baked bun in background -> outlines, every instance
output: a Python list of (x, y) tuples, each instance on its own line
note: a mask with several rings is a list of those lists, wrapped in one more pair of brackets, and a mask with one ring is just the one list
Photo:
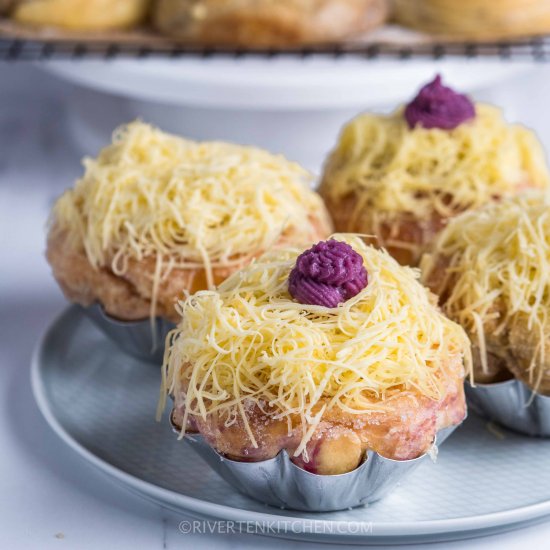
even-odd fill
[(0, 15), (8, 14), (15, 5), (17, 1), (18, 0), (0, 0)]
[(17, 4), (12, 12), (12, 18), (21, 23), (30, 25), (58, 27), (73, 30), (93, 31), (115, 29), (124, 29), (136, 26), (144, 21), (149, 12), (151, 0), (17, 0)]
[(513, 195), (527, 188), (546, 188), (550, 183), (550, 176), (542, 148), (534, 134), (523, 126), (507, 123), (499, 110), (493, 106), (473, 103), (470, 99), (443, 85), (438, 76), (434, 81), (424, 87), (412, 102), (388, 115), (364, 113), (358, 116), (343, 128), (336, 146), (326, 162), (319, 191), (325, 200), (337, 231), (371, 235), (402, 264), (417, 265), (423, 252), (450, 218), (464, 211), (505, 196)]
[(248, 47), (292, 46), (304, 44), (333, 42), (340, 41), (382, 24), (388, 15), (387, 0), (183, 0), (157, 0), (152, 18), (156, 27), (161, 32), (184, 41), (201, 45), (235, 46)]
[(112, 144), (101, 151), (97, 159), (86, 159), (84, 176), (57, 201), (52, 213), (48, 237), (47, 256), (55, 277), (68, 299), (84, 306), (99, 302), (111, 317), (127, 321), (157, 316), (169, 319), (180, 319), (173, 306), (186, 293), (214, 287), (231, 274), (271, 247), (312, 242), (331, 233), (331, 225), (321, 198), (309, 188), (311, 175), (297, 164), (259, 149), (219, 142), (193, 142), (161, 131), (142, 122), (135, 122), (116, 131)]
[(173, 421), (185, 431), (200, 432), (215, 450), (237, 461), (258, 461), (272, 458), (285, 448), (296, 465), (312, 473), (324, 475), (342, 474), (354, 470), (362, 461), (368, 449), (395, 460), (414, 459), (430, 450), (438, 430), (459, 424), (465, 418), (464, 379), (470, 361), (470, 343), (462, 328), (444, 316), (436, 306), (436, 298), (418, 282), (418, 272), (400, 265), (387, 254), (350, 235), (335, 235), (332, 239), (318, 243), (307, 250), (294, 248), (271, 250), (213, 290), (196, 293), (180, 303), (181, 322), (171, 336), (164, 367), (162, 395), (170, 394), (174, 401)]
[(400, 24), (433, 34), (473, 39), (491, 39), (550, 33), (550, 0), (500, 0), (496, 1), (484, 0), (393, 0), (393, 17)]
[(521, 380), (537, 393), (550, 395), (550, 199), (547, 193), (535, 192), (489, 204), (475, 211), (467, 212), (452, 220), (435, 241), (432, 252), (425, 255), (421, 263), (423, 282), (439, 295), (442, 308), (447, 315), (465, 328), (474, 346), (474, 380), (481, 383), (490, 383), (504, 380), (513, 376)]

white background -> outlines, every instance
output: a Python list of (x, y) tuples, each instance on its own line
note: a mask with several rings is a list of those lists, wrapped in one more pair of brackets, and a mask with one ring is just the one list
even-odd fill
[[(248, 535), (180, 534), (178, 525), (186, 516), (173, 513), (127, 492), (90, 467), (59, 441), (41, 417), (32, 399), (29, 382), (29, 362), (32, 349), (40, 333), (65, 303), (51, 277), (43, 255), (45, 222), (53, 199), (79, 175), (82, 152), (71, 138), (67, 100), (73, 89), (31, 66), (0, 64), (0, 418), (0, 548), (75, 549), (98, 548), (131, 548), (135, 550), (157, 548), (239, 548), (248, 549), (287, 548), (314, 549), (320, 545), (283, 541)], [(504, 107), (509, 118), (521, 120), (536, 129), (546, 145), (550, 149), (550, 112), (547, 101), (550, 96), (550, 67), (539, 66), (532, 74), (481, 92), (481, 97), (491, 97)], [(486, 549), (496, 547), (501, 550), (547, 547), (550, 539), (550, 522), (512, 532), (473, 541), (431, 545), (431, 549), (450, 548)]]

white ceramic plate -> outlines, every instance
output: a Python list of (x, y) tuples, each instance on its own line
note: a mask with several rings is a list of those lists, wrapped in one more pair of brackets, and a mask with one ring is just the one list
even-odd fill
[(166, 419), (159, 425), (154, 419), (159, 386), (159, 369), (154, 365), (140, 362), (121, 353), (84, 317), (79, 308), (71, 307), (53, 323), (36, 350), (32, 367), (32, 386), (38, 406), (54, 431), (83, 458), (135, 493), (196, 517), (221, 519), (236, 522), (261, 522), (266, 534), (298, 539), (369, 544), (439, 541), (467, 538), (516, 528), (550, 515), (550, 440), (537, 440), (502, 430), (501, 438), (488, 430), (485, 421), (473, 416), (441, 447), (437, 463), (424, 463), (388, 498), (370, 507), (333, 513), (309, 514), (271, 508), (244, 497), (218, 478), (187, 444), (176, 439)]
[(215, 56), (206, 59), (150, 60), (116, 60), (108, 62), (101, 60), (41, 62), (40, 66), (68, 80), (90, 88), (130, 98), (168, 104), (222, 109), (253, 110), (293, 110), (362, 109), (375, 105), (386, 105), (402, 101), (410, 97), (412, 92), (438, 72), (442, 73), (446, 81), (461, 90), (470, 91), (488, 86), (506, 78), (511, 78), (533, 67), (533, 63), (505, 63), (500, 60), (451, 58), (443, 60), (417, 60), (408, 62), (381, 59), (368, 61), (354, 56), (334, 59), (321, 56), (314, 56), (303, 59), (299, 57), (277, 57), (270, 59), (247, 56), (240, 58)]

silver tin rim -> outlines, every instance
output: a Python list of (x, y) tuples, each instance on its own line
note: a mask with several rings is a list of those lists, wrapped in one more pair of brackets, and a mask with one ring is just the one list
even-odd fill
[[(285, 449), (272, 459), (256, 462), (243, 462), (230, 459), (222, 455), (209, 445), (201, 434), (186, 434), (185, 440), (213, 469), (222, 478), (240, 492), (260, 502), (284, 509), (290, 509), (311, 512), (325, 512), (342, 510), (372, 503), (385, 497), (412, 471), (432, 456), (432, 450), (443, 443), (460, 424), (439, 431), (429, 452), (413, 459), (400, 461), (384, 457), (372, 451), (367, 451), (366, 457), (356, 469), (347, 473), (335, 475), (321, 475), (309, 472), (294, 464)], [(173, 424), (170, 418), (173, 430), (179, 434), (179, 428)]]
[(466, 381), (466, 394), (468, 403), (472, 410), (485, 417), (500, 424), (505, 427), (526, 435), (542, 437), (550, 437), (550, 397), (535, 393), (524, 383), (516, 378), (507, 381), (490, 384), (477, 384), (473, 386)]
[(167, 320), (159, 317), (155, 318), (153, 325), (149, 319), (137, 321), (124, 321), (108, 316), (100, 304), (96, 303), (88, 307), (82, 307), (83, 311), (106, 336), (117, 344), (119, 348), (133, 357), (158, 365), (162, 363), (164, 354), (166, 335), (177, 325)]

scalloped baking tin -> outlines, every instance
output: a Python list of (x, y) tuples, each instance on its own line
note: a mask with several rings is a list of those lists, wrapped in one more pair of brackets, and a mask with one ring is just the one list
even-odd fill
[(106, 314), (99, 303), (88, 307), (82, 308), (85, 313), (95, 324), (101, 330), (124, 351), (136, 358), (159, 364), (163, 362), (166, 335), (177, 325), (167, 320), (157, 317), (154, 322), (154, 328), (157, 334), (154, 339), (150, 319), (139, 321), (123, 321), (113, 318)]
[(472, 386), (466, 382), (466, 394), (469, 404), (474, 411), (512, 430), (531, 436), (550, 437), (550, 396), (534, 394), (530, 388), (518, 379), (490, 384), (479, 384)]
[[(320, 475), (307, 472), (294, 464), (285, 450), (272, 459), (256, 462), (242, 462), (229, 459), (220, 454), (208, 444), (200, 434), (187, 434), (184, 438), (191, 446), (222, 478), (240, 492), (256, 500), (276, 507), (311, 512), (324, 512), (342, 510), (372, 503), (382, 498), (394, 489), (405, 476), (429, 457), (430, 453), (426, 453), (415, 459), (402, 461), (385, 458), (374, 452), (368, 450), (366, 458), (353, 472), (337, 475)], [(442, 444), (459, 425), (440, 430), (437, 434), (434, 447)], [(171, 421), (174, 432), (181, 432)]]

